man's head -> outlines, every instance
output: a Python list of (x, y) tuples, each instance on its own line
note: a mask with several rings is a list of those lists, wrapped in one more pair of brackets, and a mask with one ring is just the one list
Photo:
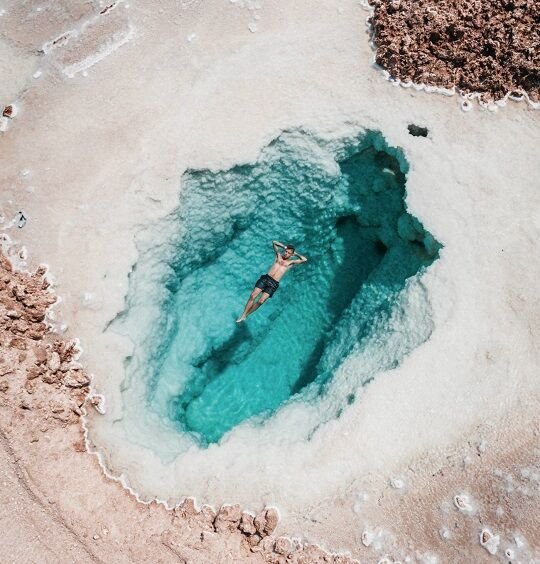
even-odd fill
[(294, 246), (289, 244), (290, 245), (286, 245), (285, 250), (283, 256), (285, 259), (289, 258), (293, 255), (295, 251), (295, 247)]

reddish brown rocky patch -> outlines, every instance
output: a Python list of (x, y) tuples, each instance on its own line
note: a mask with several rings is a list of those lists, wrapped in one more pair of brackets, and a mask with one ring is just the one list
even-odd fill
[(374, 12), (371, 22), (372, 37), (377, 48), (376, 62), (390, 73), (391, 78), (445, 88), (456, 87), (462, 94), (478, 93), (484, 102), (499, 100), (511, 92), (521, 96), (524, 92), (535, 102), (540, 101), (540, 2), (533, 0), (437, 0), (370, 0)]

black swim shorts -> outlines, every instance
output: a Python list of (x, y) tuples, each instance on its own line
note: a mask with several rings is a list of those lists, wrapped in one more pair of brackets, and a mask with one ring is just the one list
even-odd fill
[(268, 293), (271, 298), (279, 286), (279, 282), (267, 274), (263, 274), (256, 282), (255, 287), (260, 288), (264, 292)]

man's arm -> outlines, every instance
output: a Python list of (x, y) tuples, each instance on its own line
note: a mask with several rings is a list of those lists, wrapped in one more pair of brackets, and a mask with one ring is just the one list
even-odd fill
[(294, 252), (296, 253), (292, 256), (296, 256), (299, 257), (299, 260), (293, 260), (289, 262), (289, 265), (292, 265), (301, 264), (308, 261), (307, 257), (303, 256), (298, 253)]
[(285, 248), (285, 245), (277, 241), (273, 240), (272, 243), (275, 254), (278, 255), (279, 253), (278, 247), (279, 249), (279, 247), (284, 248)]

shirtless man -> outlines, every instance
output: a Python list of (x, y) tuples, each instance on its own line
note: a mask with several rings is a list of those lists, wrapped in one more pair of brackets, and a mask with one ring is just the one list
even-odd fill
[[(291, 266), (306, 262), (307, 258), (295, 252), (294, 246), (290, 245), (285, 245), (276, 241), (272, 241), (273, 248), (275, 252), (275, 260), (267, 274), (263, 274), (258, 280), (249, 298), (242, 314), (236, 321), (238, 323), (245, 321), (246, 317), (258, 309), (278, 289), (279, 281)], [(285, 250), (282, 256), (279, 251), (280, 247)], [(295, 256), (299, 257), (295, 261), (291, 258)], [(255, 300), (260, 296), (258, 301)]]

